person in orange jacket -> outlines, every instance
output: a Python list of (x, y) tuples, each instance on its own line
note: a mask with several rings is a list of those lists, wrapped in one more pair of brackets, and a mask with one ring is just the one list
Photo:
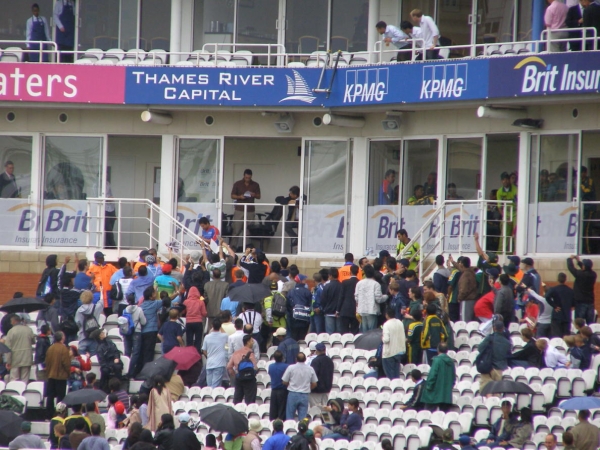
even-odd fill
[(105, 316), (112, 314), (112, 301), (110, 298), (109, 293), (111, 289), (110, 280), (112, 276), (117, 270), (113, 265), (105, 263), (104, 257), (106, 256), (101, 252), (99, 251), (94, 254), (94, 262), (91, 263), (87, 272), (87, 275), (93, 277), (93, 282), (103, 301)]
[[(354, 262), (354, 257), (352, 253), (346, 253), (344, 257), (345, 261), (344, 265), (338, 269), (339, 277), (339, 281), (342, 282), (346, 280), (351, 278), (351, 274), (350, 269)], [(357, 276), (358, 280), (362, 280), (362, 274), (360, 270)]]

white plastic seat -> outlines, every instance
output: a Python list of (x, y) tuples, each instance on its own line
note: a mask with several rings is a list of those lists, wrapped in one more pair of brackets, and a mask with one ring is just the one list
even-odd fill
[(74, 64), (77, 65), (94, 65), (94, 63), (98, 60), (94, 59), (86, 58), (80, 58), (82, 59), (75, 60)]
[(251, 66), (252, 64), (253, 55), (251, 51), (245, 50), (236, 50), (231, 57), (231, 61), (235, 63), (236, 65), (241, 66)]
[(43, 408), (44, 402), (44, 382), (39, 382), (30, 382), (22, 393), (26, 400), (28, 408)]
[[(105, 60), (109, 59), (114, 61), (115, 63), (123, 59), (125, 55), (125, 51), (119, 48), (113, 48), (106, 51), (102, 59)], [(107, 319), (107, 323), (111, 318), (113, 316), (117, 316), (116, 314), (111, 314)]]
[(12, 395), (13, 393), (19, 395), (20, 397), (25, 390), (27, 386), (28, 385), (24, 382), (20, 381), (9, 381), (6, 385), (1, 394), (5, 394)]
[(90, 48), (85, 51), (83, 57), (84, 58), (98, 61), (99, 60), (103, 58), (104, 52), (102, 49), (98, 48)]

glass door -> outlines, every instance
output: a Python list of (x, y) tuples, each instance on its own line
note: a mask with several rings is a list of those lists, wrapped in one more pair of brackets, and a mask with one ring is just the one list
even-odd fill
[(349, 202), (351, 175), (351, 153), (349, 141), (319, 140), (306, 140), (303, 147), (303, 179), (301, 197), (305, 199), (301, 212), (301, 252), (344, 253), (347, 247)]
[[(238, 8), (236, 34), (235, 42), (241, 44), (278, 44), (277, 28), (276, 28), (279, 15), (279, 0), (238, 0)], [(267, 53), (268, 48), (262, 48), (250, 46), (236, 45), (236, 50), (248, 50), (254, 53)], [(259, 64), (266, 64), (266, 57), (259, 57)], [(271, 49), (272, 54), (275, 49)], [(274, 57), (271, 63), (275, 61)]]
[[(216, 227), (222, 236), (232, 236), (231, 224), (221, 220), (221, 208), (222, 140), (214, 138), (178, 138), (179, 160), (175, 191), (177, 206), (177, 220), (182, 223), (196, 235), (203, 235), (208, 238), (215, 230), (209, 227)], [(184, 242), (187, 248), (200, 248), (191, 237)], [(204, 218), (208, 220), (208, 224), (202, 224)]]
[(511, 42), (515, 40), (514, 30), (515, 16), (515, 0), (477, 0), (477, 11), (474, 22), (477, 30), (476, 35), (476, 44), (489, 43)]
[(579, 169), (577, 162), (579, 158), (580, 134), (535, 135), (532, 143), (531, 154), (531, 173), (532, 187), (530, 191), (529, 208), (530, 212), (529, 223), (533, 224), (529, 231), (528, 252), (535, 253), (559, 253), (576, 254), (578, 250), (577, 242), (579, 233), (578, 202), (579, 191), (578, 186)]
[[(440, 45), (470, 45), (474, 40), (473, 35), (477, 21), (476, 6), (476, 0), (438, 0), (437, 15), (437, 25), (442, 36), (440, 40)], [(467, 48), (464, 49), (452, 50), (451, 54), (458, 56), (469, 56), (470, 52)]]

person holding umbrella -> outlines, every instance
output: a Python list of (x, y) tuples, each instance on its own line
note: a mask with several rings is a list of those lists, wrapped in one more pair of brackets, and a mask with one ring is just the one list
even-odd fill
[(173, 433), (172, 438), (172, 449), (183, 450), (201, 450), (201, 445), (192, 429), (190, 429), (188, 425), (191, 419), (190, 415), (184, 412), (179, 415), (178, 418), (180, 425)]
[(22, 381), (28, 384), (33, 358), (33, 348), (36, 338), (31, 328), (23, 324), (21, 316), (15, 315), (11, 318), (12, 327), (3, 342), (7, 346), (12, 350), (7, 356), (6, 368), (10, 371), (10, 381)]

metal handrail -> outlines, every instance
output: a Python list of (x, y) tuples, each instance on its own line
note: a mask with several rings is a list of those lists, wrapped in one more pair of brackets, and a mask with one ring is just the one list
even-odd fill
[[(514, 219), (514, 204), (510, 201), (484, 200), (445, 200), (438, 207), (435, 203), (431, 208), (436, 210), (411, 238), (411, 242), (418, 241), (419, 247), (418, 251), (412, 258), (418, 257), (417, 263), (419, 276), (423, 279), (429, 274), (435, 263), (431, 262), (425, 267), (426, 262), (433, 253), (440, 253), (444, 253), (445, 249), (445, 239), (450, 236), (445, 232), (446, 224), (445, 216), (447, 207), (460, 207), (461, 218), (464, 211), (464, 206), (470, 204), (479, 206), (481, 221), (481, 231), (480, 235), (482, 242), (486, 243), (487, 233), (487, 219), (486, 214), (488, 205), (502, 206), (502, 228), (500, 237), (502, 240), (502, 254), (512, 251), (512, 246), (507, 249), (507, 240), (513, 236), (507, 236), (507, 217)], [(403, 259), (412, 247), (409, 243), (398, 255), (397, 259)], [(463, 248), (463, 232), (458, 235), (459, 241), (459, 253)], [(430, 234), (426, 233), (429, 229), (434, 231)]]

